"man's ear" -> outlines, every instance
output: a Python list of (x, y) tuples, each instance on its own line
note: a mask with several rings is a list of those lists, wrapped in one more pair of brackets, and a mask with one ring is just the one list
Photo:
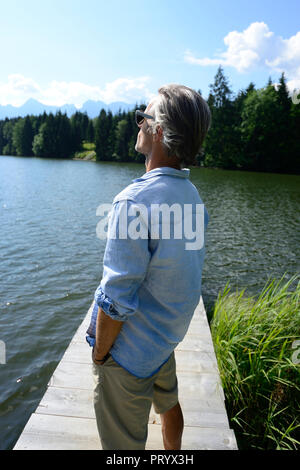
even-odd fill
[(163, 137), (163, 132), (162, 128), (158, 125), (157, 125), (155, 134), (154, 135), (154, 140), (157, 142), (161, 141)]

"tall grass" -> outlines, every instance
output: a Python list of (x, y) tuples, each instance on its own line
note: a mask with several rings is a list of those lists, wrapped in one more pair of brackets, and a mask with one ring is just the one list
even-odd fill
[[(240, 449), (284, 449), (293, 450), (300, 449), (300, 288), (300, 277), (297, 273), (285, 282), (286, 273), (280, 280), (269, 280), (258, 297), (245, 297), (245, 289), (232, 293), (228, 283), (219, 295), (215, 305), (211, 325), (211, 330), (221, 378), (226, 400), (226, 406), (231, 425), (235, 432)], [(294, 282), (298, 282), (293, 290), (288, 290)]]

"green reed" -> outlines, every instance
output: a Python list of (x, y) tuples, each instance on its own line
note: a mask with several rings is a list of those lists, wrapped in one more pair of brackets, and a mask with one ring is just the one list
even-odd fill
[[(214, 307), (213, 317), (210, 326), (221, 379), (226, 399), (226, 406), (231, 426), (235, 431), (239, 447), (243, 449), (284, 449), (293, 450), (300, 449), (300, 277), (297, 273), (285, 282), (286, 272), (280, 280), (269, 280), (258, 297), (245, 296), (245, 289), (232, 293), (228, 283), (219, 295)], [(297, 282), (296, 287), (290, 290), (292, 284)]]

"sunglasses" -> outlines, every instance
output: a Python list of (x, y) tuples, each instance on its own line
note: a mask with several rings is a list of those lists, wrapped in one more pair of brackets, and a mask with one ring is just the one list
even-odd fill
[(143, 123), (145, 119), (154, 119), (154, 117), (150, 115), (146, 114), (139, 110), (136, 110), (135, 113), (135, 120), (138, 127), (140, 127)]

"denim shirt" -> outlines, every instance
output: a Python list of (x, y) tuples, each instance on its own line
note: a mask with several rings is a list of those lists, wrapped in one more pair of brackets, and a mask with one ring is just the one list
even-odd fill
[[(160, 167), (152, 170), (137, 178), (114, 198), (108, 226), (108, 235), (104, 254), (102, 279), (95, 293), (92, 316), (86, 339), (92, 347), (95, 341), (98, 306), (112, 319), (124, 322), (120, 332), (110, 350), (110, 354), (117, 363), (132, 374), (140, 378), (149, 377), (158, 371), (168, 359), (175, 348), (184, 338), (201, 295), (202, 272), (205, 254), (205, 235), (209, 216), (196, 187), (189, 180), (190, 170), (186, 168), (179, 170), (169, 167)], [(158, 225), (159, 235), (153, 236), (153, 221), (151, 213), (155, 204), (164, 204), (171, 206), (175, 203), (182, 208), (182, 220), (184, 212), (183, 207), (187, 205), (195, 218), (197, 204), (202, 207), (203, 216), (199, 218), (201, 225), (195, 227), (204, 234), (202, 247), (194, 245), (192, 249), (186, 249), (192, 237), (185, 235), (184, 230), (180, 238), (174, 236), (175, 225), (178, 221), (175, 216), (169, 219), (170, 234), (168, 238), (161, 235), (164, 222), (159, 219)], [(128, 210), (142, 206), (148, 210), (140, 219), (144, 225), (144, 237), (134, 238), (109, 237), (111, 233), (119, 234), (120, 221), (126, 211), (128, 227), (134, 218)]]

